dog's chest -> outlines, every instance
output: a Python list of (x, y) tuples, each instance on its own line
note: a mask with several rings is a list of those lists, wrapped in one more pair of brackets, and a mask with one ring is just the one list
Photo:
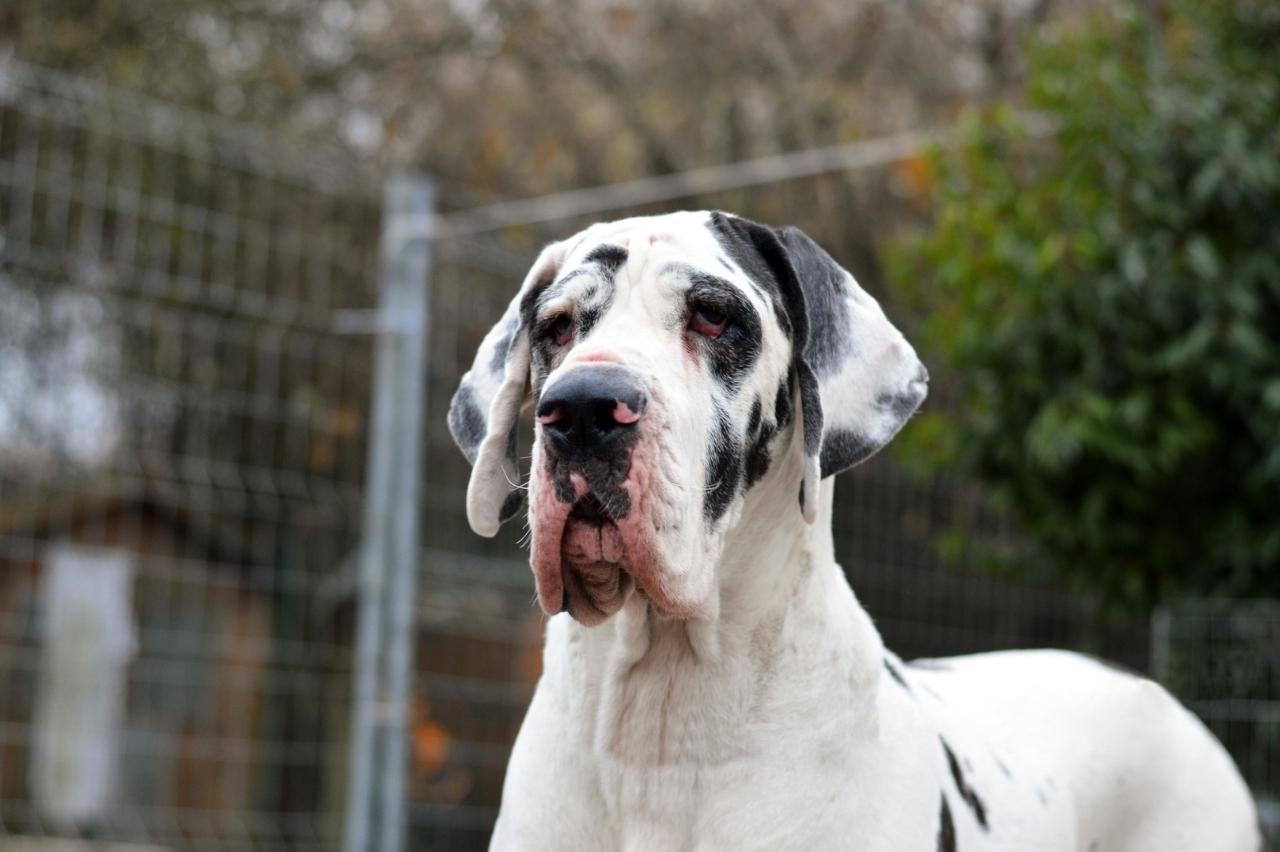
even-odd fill
[[(818, 707), (786, 688), (761, 690), (757, 671), (740, 690), (724, 685), (702, 694), (666, 659), (652, 673), (633, 672), (629, 688), (619, 692), (617, 706), (600, 706), (590, 778), (604, 804), (606, 829), (619, 849), (901, 849), (903, 837), (877, 837), (884, 808), (903, 807), (912, 794), (902, 788), (936, 788), (936, 783), (908, 784), (908, 775), (930, 772), (927, 755), (904, 754), (899, 743), (908, 733), (896, 727), (880, 731), (876, 715), (862, 702), (851, 699)], [(888, 765), (895, 767), (878, 780), (866, 770)], [(885, 789), (895, 790), (896, 801), (882, 801)], [(842, 838), (839, 848), (828, 845), (832, 837)], [(913, 731), (913, 741), (925, 740)]]
[[(898, 767), (875, 777), (866, 768), (887, 766), (884, 749), (873, 737), (861, 737), (853, 730), (839, 744), (831, 741), (818, 723), (808, 737), (792, 729), (771, 742), (758, 741), (740, 756), (716, 765), (680, 763), (657, 766), (633, 766), (607, 756), (596, 761), (598, 783), (607, 814), (609, 848), (624, 850), (681, 849), (689, 850), (816, 849), (900, 850), (929, 848), (936, 830), (922, 816), (933, 808), (917, 790), (936, 789), (936, 781), (921, 776), (927, 769), (909, 767), (910, 755), (897, 754)], [(900, 809), (904, 818), (885, 818)]]

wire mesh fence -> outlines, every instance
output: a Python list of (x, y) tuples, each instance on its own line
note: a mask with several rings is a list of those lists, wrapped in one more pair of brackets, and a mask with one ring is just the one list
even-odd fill
[[(340, 849), (348, 790), (353, 668), (373, 412), (382, 194), (387, 175), (353, 161), (16, 63), (0, 65), (0, 849), (53, 837), (113, 841), (169, 850)], [(431, 264), (420, 557), (412, 641), (415, 668), (407, 719), (408, 845), (415, 849), (484, 849), (497, 810), (508, 753), (539, 673), (543, 622), (516, 528), (488, 541), (470, 534), (463, 510), (468, 468), (444, 426), (455, 384), (549, 231), (509, 230), (439, 242)], [(891, 454), (880, 455), (837, 484), (836, 553), (891, 648), (908, 658), (1033, 645), (1082, 649), (1157, 672), (1211, 722), (1261, 793), (1275, 794), (1274, 735), (1275, 613), (1213, 633), (1270, 673), (1226, 688), (1193, 665), (1173, 665), (1176, 630), (1151, 632), (1145, 619), (1111, 614), (1087, 596), (982, 571), (982, 548), (949, 548), (951, 531), (1006, 552), (1021, 545), (972, 484), (913, 475)], [(702, 200), (733, 208), (736, 195)]]
[(0, 509), (0, 834), (11, 838), (63, 836), (136, 842), (168, 849), (328, 849), (341, 813), (341, 770), (350, 663), (349, 591), (341, 582), (346, 563), (360, 536), (371, 340), (334, 331), (334, 312), (372, 306), (379, 211), (378, 177), (339, 159), (286, 152), (263, 138), (195, 115), (10, 62), (0, 76)]

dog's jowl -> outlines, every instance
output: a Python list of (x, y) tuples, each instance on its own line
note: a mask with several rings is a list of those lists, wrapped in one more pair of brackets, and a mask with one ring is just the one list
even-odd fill
[[(513, 751), (492, 848), (504, 850), (1003, 850), (1007, 852), (1256, 852), (1261, 842), (1251, 798), (1227, 754), (1200, 723), (1156, 684), (1066, 652), (1028, 650), (904, 664), (888, 653), (834, 560), (830, 526), (834, 475), (859, 463), (888, 443), (926, 397), (927, 373), (910, 345), (853, 277), (805, 234), (719, 213), (689, 212), (596, 225), (544, 250), (482, 345), (453, 402), (448, 423), (472, 466), (467, 515), (476, 532), (490, 537), (527, 505), (533, 579), (547, 620), (544, 671)], [(524, 465), (517, 450), (520, 412), (527, 408), (535, 419), (532, 458)]]

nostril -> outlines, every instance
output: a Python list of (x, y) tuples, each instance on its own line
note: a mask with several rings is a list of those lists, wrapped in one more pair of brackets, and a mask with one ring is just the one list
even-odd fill
[(565, 406), (556, 406), (547, 411), (537, 413), (536, 418), (537, 423), (545, 426), (554, 424), (566, 417)]
[(633, 424), (639, 420), (641, 415), (642, 409), (638, 410), (634, 410), (626, 401), (618, 400), (613, 408), (611, 414), (613, 421), (618, 424), (625, 425)]

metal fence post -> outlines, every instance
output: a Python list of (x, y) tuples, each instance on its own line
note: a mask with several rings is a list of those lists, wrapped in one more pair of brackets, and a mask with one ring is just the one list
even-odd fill
[(353, 668), (353, 689), (344, 852), (400, 852), (405, 846), (405, 788), (407, 727), (413, 665), (415, 584), (418, 566), (421, 457), (426, 386), (430, 244), (414, 227), (430, 217), (435, 197), (430, 182), (420, 175), (403, 174), (392, 177), (386, 186), (380, 252), (380, 297), (364, 520), (364, 537), (360, 560), (357, 643)]

